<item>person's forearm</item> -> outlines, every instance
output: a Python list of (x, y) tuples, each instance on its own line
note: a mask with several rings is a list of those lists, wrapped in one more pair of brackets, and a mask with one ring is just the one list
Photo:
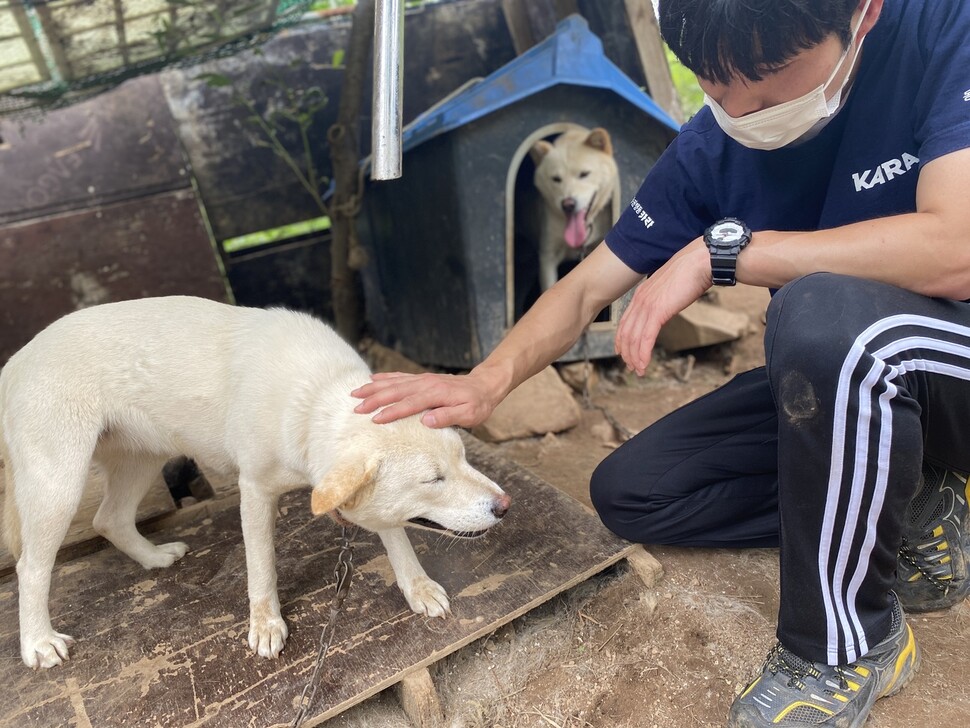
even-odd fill
[(576, 268), (541, 296), (490, 355), (471, 374), (484, 382), (499, 401), (518, 385), (553, 362), (573, 345), (598, 312), (629, 290), (641, 280), (642, 276), (629, 268), (603, 243), (595, 248)]
[(949, 229), (943, 220), (931, 213), (912, 213), (858, 223), (837, 228), (807, 233), (791, 233), (768, 231), (755, 233), (752, 242), (738, 259), (738, 280), (748, 284), (777, 288), (800, 276), (821, 271), (857, 276), (892, 284), (926, 295), (961, 300), (970, 297), (970, 236), (966, 231)]
[(738, 262), (738, 280), (750, 284), (777, 288), (800, 276), (821, 271), (857, 276), (892, 284), (924, 295), (961, 300), (970, 299), (970, 206), (966, 201), (966, 191), (970, 186), (970, 148), (934, 159), (921, 169), (916, 198), (917, 212), (890, 216), (811, 233), (756, 232), (750, 245), (740, 254)]
[(578, 281), (571, 281), (568, 276), (543, 294), (516, 324), (491, 354), (471, 373), (486, 382), (500, 400), (521, 383), (555, 361), (577, 341), (585, 328), (608, 301), (590, 301)]

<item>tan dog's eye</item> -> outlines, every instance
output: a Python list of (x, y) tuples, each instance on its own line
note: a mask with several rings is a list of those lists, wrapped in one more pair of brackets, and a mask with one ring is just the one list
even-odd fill
[(588, 171), (581, 171), (579, 175), (579, 179), (583, 179), (589, 176), (590, 172)]
[(562, 178), (560, 175), (556, 175), (551, 178), (553, 182), (558, 184), (562, 182)]

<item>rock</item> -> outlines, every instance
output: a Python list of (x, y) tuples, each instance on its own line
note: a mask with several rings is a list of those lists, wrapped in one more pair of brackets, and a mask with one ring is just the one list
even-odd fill
[(749, 317), (745, 314), (733, 311), (698, 300), (669, 321), (659, 332), (657, 343), (669, 352), (673, 353), (734, 340), (738, 339), (748, 331)]
[(653, 587), (663, 577), (664, 571), (663, 567), (660, 563), (652, 554), (640, 547), (632, 550), (627, 556), (627, 562), (646, 587)]
[(402, 354), (371, 339), (365, 339), (359, 344), (359, 349), (373, 371), (378, 372), (399, 372), (413, 374), (424, 373), (428, 370)]
[(548, 367), (515, 389), (495, 410), (485, 422), (473, 429), (474, 435), (488, 442), (498, 442), (564, 431), (579, 424), (581, 411), (571, 392), (552, 367)]
[(597, 385), (599, 379), (599, 375), (597, 370), (593, 363), (584, 361), (564, 365), (559, 368), (559, 372), (561, 379), (576, 392), (582, 395), (588, 376), (588, 385), (590, 391)]
[(607, 422), (601, 422), (590, 426), (590, 434), (599, 440), (604, 443), (612, 443), (616, 438), (616, 434), (612, 425)]

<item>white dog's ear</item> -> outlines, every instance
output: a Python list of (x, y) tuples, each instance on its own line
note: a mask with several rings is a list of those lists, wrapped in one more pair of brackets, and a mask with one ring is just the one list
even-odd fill
[(587, 137), (584, 143), (586, 145), (610, 155), (613, 154), (612, 142), (609, 134), (604, 128), (594, 128)]
[(318, 484), (314, 486), (311, 496), (311, 510), (314, 515), (322, 515), (342, 506), (347, 506), (366, 487), (376, 481), (379, 468), (379, 461), (353, 458), (348, 462), (341, 462), (334, 466)]
[(531, 148), (529, 154), (535, 164), (538, 165), (545, 156), (553, 149), (553, 145), (547, 141), (543, 140), (538, 140)]

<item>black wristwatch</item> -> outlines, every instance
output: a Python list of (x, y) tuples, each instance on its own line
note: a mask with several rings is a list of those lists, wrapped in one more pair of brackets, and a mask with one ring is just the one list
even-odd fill
[(730, 217), (721, 219), (705, 230), (704, 239), (710, 253), (711, 259), (713, 285), (732, 286), (736, 285), (736, 266), (739, 253), (747, 246), (751, 239), (751, 231), (740, 219)]

